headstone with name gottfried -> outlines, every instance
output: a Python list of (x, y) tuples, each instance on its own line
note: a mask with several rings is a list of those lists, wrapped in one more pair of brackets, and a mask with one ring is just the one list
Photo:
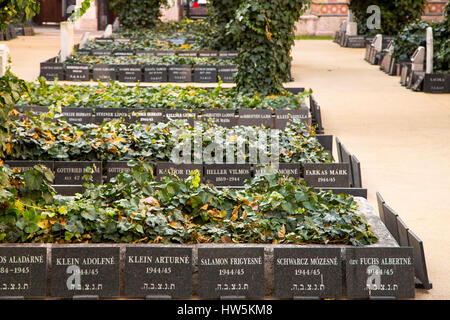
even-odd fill
[(82, 177), (89, 174), (87, 168), (91, 168), (95, 171), (91, 174), (92, 178), (92, 182), (96, 184), (102, 184), (102, 162), (98, 161), (88, 162), (90, 161), (55, 161), (54, 165), (55, 175), (54, 185), (82, 185), (85, 181)]
[(128, 166), (128, 162), (126, 161), (108, 161), (106, 165), (107, 176), (107, 180), (109, 181), (113, 178), (117, 176), (119, 174), (124, 172), (127, 173), (131, 172), (132, 168), (133, 167)]
[(205, 176), (205, 181), (211, 183), (215, 186), (243, 186), (246, 179), (251, 178), (251, 168), (250, 164), (204, 164)]
[(274, 250), (274, 276), (275, 296), (281, 298), (308, 297), (333, 298), (340, 298), (342, 295), (342, 275), (341, 252), (341, 248), (326, 248), (310, 247), (286, 248), (276, 247)]
[(304, 179), (308, 186), (313, 187), (350, 187), (351, 178), (350, 163), (320, 163), (315, 164), (311, 163), (306, 163), (308, 164), (304, 164)]
[(5, 297), (45, 297), (47, 285), (47, 249), (44, 247), (32, 247), (10, 246), (0, 247), (0, 296)]
[(190, 298), (192, 295), (192, 275), (193, 271), (192, 256), (192, 248), (184, 247), (158, 247), (136, 246), (130, 246), (126, 248), (125, 267), (125, 295), (128, 297), (160, 296), (174, 298)]
[(378, 247), (376, 248), (346, 248), (346, 285), (347, 297), (352, 298), (386, 297), (405, 298), (414, 298), (415, 294), (413, 251), (411, 247)]
[(108, 246), (94, 247), (52, 247), (51, 286), (51, 297), (57, 297), (68, 298), (78, 296), (118, 297), (120, 294), (120, 248)]
[(238, 297), (255, 298), (264, 297), (265, 291), (264, 262), (264, 248), (258, 247), (232, 248), (204, 248), (200, 247), (198, 250), (198, 294), (200, 298), (217, 298), (231, 296)]

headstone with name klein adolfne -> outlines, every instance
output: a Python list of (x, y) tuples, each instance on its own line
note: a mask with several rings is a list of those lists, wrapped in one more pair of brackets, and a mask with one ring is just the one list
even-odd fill
[(92, 176), (92, 182), (98, 184), (102, 184), (102, 162), (98, 161), (55, 161), (54, 165), (55, 175), (54, 185), (81, 185), (85, 182), (82, 177), (89, 174), (87, 168), (91, 168), (95, 171), (91, 174)]
[(131, 122), (131, 113), (130, 109), (126, 108), (96, 108), (95, 111), (95, 122), (99, 124), (113, 120), (122, 120), (125, 122)]
[(307, 247), (288, 248), (274, 247), (274, 276), (275, 296), (281, 298), (309, 297), (330, 298), (340, 298), (342, 295), (342, 269), (341, 248), (329, 248)]
[(111, 81), (115, 81), (117, 76), (117, 73), (116, 68), (114, 65), (102, 64), (95, 64), (93, 67), (93, 80), (96, 81), (104, 81), (106, 82)]
[(87, 247), (77, 247), (73, 246), (59, 247), (54, 246), (52, 249), (51, 286), (51, 297), (70, 298), (77, 296), (120, 297), (120, 247), (105, 246)]
[(76, 123), (89, 124), (94, 122), (93, 119), (93, 111), (91, 108), (75, 107), (64, 107), (61, 111), (61, 118), (66, 119), (67, 122), (72, 123)]
[(168, 73), (167, 66), (165, 65), (145, 65), (143, 69), (144, 77), (144, 81), (147, 82), (167, 82), (168, 80)]
[(191, 82), (192, 80), (192, 69), (191, 65), (169, 65), (168, 68), (168, 82)]
[(132, 109), (131, 112), (132, 120), (143, 124), (150, 123), (163, 122), (167, 120), (164, 109), (152, 108), (147, 108), (143, 109)]
[(45, 297), (47, 285), (47, 249), (44, 247), (36, 247), (32, 246), (28, 247), (16, 246), (2, 246), (0, 249), (0, 297)]
[(304, 165), (304, 179), (307, 185), (311, 187), (350, 187), (351, 179), (350, 163), (308, 163)]
[(194, 82), (198, 82), (207, 83), (217, 82), (217, 68), (216, 66), (202, 65), (197, 65), (195, 66), (194, 67)]
[(201, 116), (204, 120), (212, 119), (215, 123), (219, 125), (227, 128), (231, 128), (233, 127), (237, 124), (236, 111), (233, 109), (206, 109)]
[(412, 248), (408, 247), (388, 247), (366, 248), (363, 247), (359, 248), (346, 248), (346, 285), (347, 297), (352, 298), (386, 297), (405, 298), (414, 298), (415, 294), (414, 265)]
[(142, 66), (140, 65), (119, 65), (118, 70), (118, 80), (121, 82), (137, 82), (142, 81)]
[(205, 248), (199, 247), (198, 252), (198, 294), (200, 298), (215, 298), (236, 297), (257, 298), (264, 297), (265, 293), (264, 261), (264, 248), (260, 247), (230, 248)]
[(192, 252), (192, 248), (186, 247), (158, 247), (136, 246), (126, 246), (125, 267), (125, 295), (128, 297), (151, 297), (190, 298), (192, 295), (192, 275), (193, 271)]
[(286, 109), (280, 110), (276, 110), (275, 113), (275, 129), (277, 129), (284, 130), (286, 127), (288, 123), (292, 122), (293, 119), (297, 119), (300, 120), (306, 124), (310, 126), (311, 124), (311, 115), (309, 110), (307, 107), (303, 107), (299, 109), (287, 110)]
[(251, 164), (204, 164), (205, 176), (205, 181), (211, 183), (215, 186), (243, 186), (246, 179), (251, 178)]
[(178, 164), (170, 163), (156, 162), (156, 180), (161, 181), (162, 177), (167, 176), (170, 174), (174, 174), (182, 180), (184, 180), (188, 178), (192, 172), (196, 170), (199, 172), (201, 180), (203, 177), (203, 165), (199, 164)]
[(263, 125), (270, 128), (273, 127), (273, 123), (272, 110), (266, 109), (238, 109), (238, 119), (237, 121), (238, 125), (249, 126), (259, 126)]

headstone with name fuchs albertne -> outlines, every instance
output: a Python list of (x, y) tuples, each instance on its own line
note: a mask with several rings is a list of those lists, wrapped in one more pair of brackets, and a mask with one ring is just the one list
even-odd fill
[(40, 64), (40, 75), (50, 81), (54, 81), (57, 77), (59, 80), (64, 80), (64, 67), (62, 63), (51, 62), (47, 61)]
[(225, 59), (232, 59), (237, 58), (238, 54), (238, 52), (236, 51), (219, 51), (218, 56), (218, 58)]
[(198, 53), (198, 57), (201, 58), (217, 58), (219, 55), (217, 51), (199, 51)]
[(201, 180), (203, 177), (203, 165), (199, 164), (178, 164), (168, 163), (156, 162), (156, 180), (161, 181), (162, 177), (167, 176), (170, 174), (173, 174), (177, 176), (182, 180), (184, 180), (188, 178), (192, 172), (196, 170), (199, 172)]
[(168, 73), (167, 66), (165, 65), (145, 65), (143, 70), (144, 74), (144, 81), (147, 82), (167, 82), (168, 80)]
[(72, 123), (76, 123), (89, 124), (94, 122), (93, 115), (93, 109), (89, 108), (77, 107), (65, 107), (63, 108), (62, 109), (61, 118), (66, 119), (67, 122)]
[(142, 66), (140, 65), (120, 65), (118, 68), (118, 78), (120, 82), (137, 82), (142, 81)]
[(168, 82), (191, 82), (192, 80), (192, 70), (191, 65), (169, 65), (168, 68)]
[(230, 83), (234, 82), (234, 77), (237, 73), (238, 71), (237, 67), (233, 65), (228, 65), (230, 66), (218, 66), (218, 76), (222, 82), (226, 83)]
[(131, 113), (130, 109), (126, 108), (96, 108), (95, 111), (95, 122), (99, 124), (110, 121), (115, 120), (121, 120), (125, 122), (131, 122)]
[(86, 168), (91, 168), (95, 171), (91, 174), (92, 176), (92, 182), (96, 184), (102, 184), (102, 162), (98, 161), (94, 161), (90, 162), (86, 161), (55, 161), (54, 166), (55, 174), (55, 178), (54, 185), (81, 185), (86, 182), (81, 178), (85, 175), (89, 174)]
[(89, 65), (81, 64), (66, 64), (65, 80), (72, 81), (89, 81)]
[(276, 110), (275, 113), (275, 129), (277, 129), (284, 130), (286, 127), (288, 123), (292, 122), (293, 119), (297, 119), (302, 121), (308, 125), (311, 126), (311, 115), (308, 108), (306, 107), (301, 107), (303, 108), (292, 110)]
[(429, 93), (450, 93), (450, 75), (448, 74), (425, 74), (423, 91)]
[(126, 161), (107, 161), (106, 165), (107, 175), (107, 181), (109, 181), (113, 178), (117, 176), (119, 174), (123, 172), (128, 173), (132, 171), (132, 167), (128, 166), (128, 162)]
[(219, 247), (215, 248), (204, 248), (200, 247), (198, 250), (198, 292), (199, 298), (215, 298), (236, 297), (257, 298), (264, 297), (265, 291), (264, 262), (264, 248), (260, 247), (230, 248)]
[(95, 64), (93, 67), (93, 80), (96, 81), (102, 81), (106, 82), (111, 81), (115, 81), (117, 77), (117, 74), (115, 65), (101, 64)]
[(52, 161), (39, 161), (19, 160), (6, 160), (3, 162), (7, 165), (12, 169), (17, 169), (23, 172), (32, 168), (37, 165), (41, 165), (53, 171), (54, 169), (54, 162)]
[(2, 246), (0, 249), (0, 297), (45, 297), (47, 286), (47, 249), (43, 247)]
[(195, 66), (194, 67), (194, 82), (202, 82), (204, 83), (217, 82), (217, 67), (215, 66), (201, 65), (197, 65)]
[(255, 165), (255, 175), (258, 174), (269, 174), (274, 172), (278, 172), (283, 175), (287, 177), (291, 177), (297, 179), (301, 177), (300, 167), (300, 163), (278, 163), (278, 168), (266, 167), (268, 166)]
[(259, 126), (263, 125), (270, 128), (274, 126), (273, 125), (272, 110), (266, 109), (255, 109), (257, 110), (249, 109), (238, 109), (238, 119), (237, 121), (238, 125), (251, 126)]
[(120, 297), (120, 247), (105, 246), (91, 246), (77, 247), (73, 246), (59, 247), (56, 246), (52, 247), (51, 284), (51, 297), (70, 298), (76, 296)]
[(208, 109), (204, 110), (202, 115), (202, 119), (206, 120), (211, 119), (218, 125), (222, 126), (223, 127), (230, 128), (234, 127), (237, 123), (236, 112), (234, 109)]
[(153, 297), (190, 298), (192, 295), (192, 275), (193, 271), (192, 254), (192, 248), (186, 247), (167, 247), (129, 246), (126, 248), (125, 267), (126, 278), (125, 281), (125, 295), (128, 297)]
[(162, 122), (166, 121), (165, 111), (164, 109), (152, 108), (148, 108), (144, 109), (132, 109), (131, 112), (133, 121), (136, 121), (140, 123), (151, 123)]
[(388, 247), (366, 248), (346, 248), (346, 288), (348, 298), (390, 297), (401, 298), (414, 298), (415, 294), (414, 265), (412, 248), (408, 247)]
[(340, 298), (342, 295), (342, 269), (341, 248), (329, 248), (307, 247), (288, 248), (274, 247), (274, 278), (275, 296), (279, 298), (309, 297), (330, 298)]
[(251, 178), (251, 164), (204, 164), (205, 176), (205, 182), (211, 183), (215, 186), (243, 186), (246, 179)]
[(187, 121), (190, 125), (194, 125), (194, 121), (197, 119), (197, 111), (193, 111), (182, 109), (168, 109), (165, 111), (166, 117), (169, 120), (187, 120)]
[(112, 56), (112, 52), (111, 50), (103, 49), (93, 49), (92, 51), (92, 55), (95, 56)]
[(307, 185), (311, 187), (350, 187), (351, 179), (350, 163), (308, 163), (304, 165), (304, 179)]
[(197, 57), (198, 53), (197, 51), (186, 50), (182, 50), (177, 52), (177, 55), (183, 57)]

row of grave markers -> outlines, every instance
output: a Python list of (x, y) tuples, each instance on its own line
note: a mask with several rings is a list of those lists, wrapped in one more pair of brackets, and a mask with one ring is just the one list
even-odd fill
[[(45, 297), (83, 299), (128, 297), (153, 299), (192, 298), (194, 290), (200, 298), (262, 298), (266, 296), (269, 277), (273, 281), (273, 295), (277, 298), (340, 298), (344, 296), (353, 299), (382, 298), (414, 298), (414, 258), (412, 248), (406, 247), (295, 247), (271, 246), (272, 254), (266, 251), (264, 246), (212, 246), (116, 245), (82, 245), (14, 246), (0, 246), (0, 297)], [(193, 276), (195, 271), (199, 276), (194, 289)], [(273, 276), (266, 273), (269, 265), (273, 268)]]

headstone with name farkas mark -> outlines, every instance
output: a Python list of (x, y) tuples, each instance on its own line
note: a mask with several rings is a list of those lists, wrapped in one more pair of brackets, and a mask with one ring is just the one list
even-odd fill
[(351, 179), (350, 163), (318, 163), (316, 164), (308, 163), (304, 165), (304, 179), (308, 186), (313, 187), (350, 187)]

